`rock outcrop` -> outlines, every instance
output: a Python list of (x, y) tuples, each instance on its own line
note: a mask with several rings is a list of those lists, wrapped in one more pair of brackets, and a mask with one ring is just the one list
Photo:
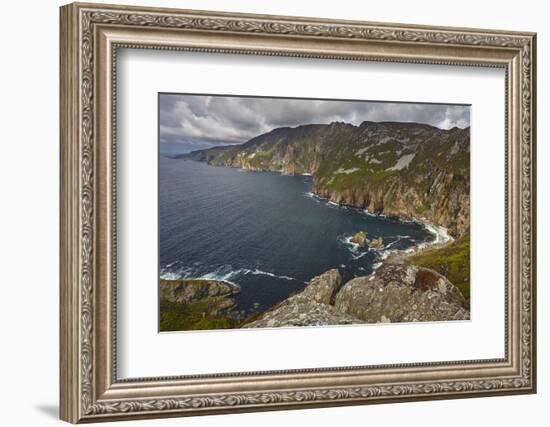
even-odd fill
[(339, 311), (358, 318), (367, 323), (388, 322), (404, 322), (466, 320), (470, 318), (468, 303), (459, 290), (443, 276), (432, 270), (409, 265), (385, 264), (370, 276), (355, 278), (346, 283), (336, 296), (334, 306)]
[(181, 305), (187, 305), (195, 303), (202, 303), (204, 314), (212, 316), (228, 315), (236, 306), (236, 301), (231, 297), (241, 291), (238, 285), (222, 281), (197, 279), (195, 280), (161, 280), (159, 290), (161, 302), (164, 301)]
[(363, 231), (359, 231), (351, 238), (351, 242), (355, 243), (361, 247), (365, 247), (368, 243), (367, 234)]
[(317, 277), (313, 278), (302, 292), (288, 298), (272, 309), (263, 314), (261, 318), (257, 320), (244, 325), (245, 328), (274, 327), (311, 326), (317, 326), (362, 323), (362, 321), (339, 311), (332, 304), (335, 296), (341, 285), (342, 280), (338, 270), (333, 269)]
[(159, 289), (159, 312), (160, 316), (159, 328), (161, 332), (191, 330), (226, 329), (239, 326), (234, 313), (236, 302), (233, 296), (241, 290), (238, 286), (227, 282), (213, 280), (195, 279), (185, 280), (160, 280)]
[(195, 280), (160, 280), (160, 297), (168, 301), (176, 303), (187, 303), (210, 297), (229, 297), (241, 291), (238, 285), (226, 282), (214, 280), (205, 280), (197, 279)]
[(256, 137), (241, 145), (197, 151), (181, 156), (186, 159), (207, 162), (212, 165), (237, 167), (255, 171), (279, 171), (286, 175), (313, 174), (313, 192), (319, 196), (340, 204), (355, 206), (376, 213), (406, 217), (422, 217), (433, 223), (444, 226), (455, 239), (462, 236), (469, 226), (470, 195), (470, 128), (446, 130), (423, 124), (390, 122), (363, 122), (360, 126), (344, 123), (337, 123), (278, 128)]
[(470, 316), (468, 303), (459, 290), (443, 276), (430, 269), (402, 264), (385, 264), (370, 276), (354, 278), (342, 286), (340, 273), (335, 269), (313, 278), (302, 292), (290, 297), (262, 315), (259, 319), (244, 325), (249, 328), (262, 327), (315, 326), (368, 323), (413, 322), (435, 321), (468, 320)]
[(381, 248), (383, 245), (383, 239), (381, 236), (378, 238), (373, 239), (368, 242), (370, 247), (377, 249)]

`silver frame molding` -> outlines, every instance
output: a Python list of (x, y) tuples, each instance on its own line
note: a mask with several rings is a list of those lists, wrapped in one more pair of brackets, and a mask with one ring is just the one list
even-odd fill
[[(71, 423), (298, 408), (529, 393), (536, 392), (536, 260), (535, 105), (536, 35), (532, 33), (316, 19), (77, 3), (61, 7), (60, 66), (61, 210), (60, 223), (60, 418)], [(330, 59), (500, 67), (506, 70), (506, 174), (503, 178), (506, 186), (506, 284), (506, 338), (504, 359), (242, 373), (163, 378), (116, 379), (116, 53), (118, 48), (153, 49), (307, 57)]]

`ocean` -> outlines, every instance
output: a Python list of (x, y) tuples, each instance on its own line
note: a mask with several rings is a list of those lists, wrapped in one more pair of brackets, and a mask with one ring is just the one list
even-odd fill
[[(190, 278), (204, 278), (224, 280), (238, 284), (242, 290), (236, 297), (237, 309), (243, 317), (255, 311), (262, 311), (303, 289), (310, 279), (332, 268), (338, 268), (345, 280), (370, 274), (391, 250), (403, 250), (434, 240), (435, 234), (419, 222), (410, 222), (388, 217), (372, 215), (360, 209), (342, 206), (315, 197), (311, 192), (312, 178), (307, 176), (284, 176), (276, 172), (249, 172), (234, 168), (210, 166), (206, 164), (161, 156), (159, 168), (159, 220), (160, 276), (167, 279)], [(350, 242), (351, 237), (360, 230), (366, 231), (369, 238), (382, 236), (384, 246), (380, 249), (362, 248)]]

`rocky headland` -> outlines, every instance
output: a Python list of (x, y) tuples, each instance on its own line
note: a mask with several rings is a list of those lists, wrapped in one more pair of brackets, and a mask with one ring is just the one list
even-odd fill
[(404, 218), (423, 218), (432, 223), (445, 227), (454, 238), (462, 236), (469, 228), (470, 193), (469, 150), (470, 129), (453, 128), (446, 130), (424, 124), (389, 122), (366, 122), (358, 126), (346, 123), (316, 124), (279, 128), (253, 138), (245, 143), (237, 146), (223, 146), (194, 152), (181, 156), (185, 159), (206, 162), (211, 165), (235, 167), (253, 171), (278, 171), (287, 175), (307, 174), (313, 177), (312, 193), (333, 202), (365, 209), (372, 213), (398, 216)]
[[(470, 130), (456, 128), (445, 130), (424, 124), (388, 122), (364, 122), (359, 126), (336, 122), (329, 125), (305, 125), (292, 128), (277, 128), (237, 146), (225, 146), (197, 151), (181, 156), (185, 159), (204, 162), (214, 166), (228, 166), (254, 171), (277, 171), (287, 175), (311, 175), (313, 179), (312, 194), (338, 204), (352, 206), (374, 213), (420, 221), (437, 232), (435, 240), (429, 244), (407, 251), (393, 251), (371, 275), (355, 278), (344, 284), (337, 268), (312, 279), (303, 290), (264, 312), (238, 322), (229, 319), (225, 327), (259, 327), (314, 326), (364, 323), (469, 320), (469, 219), (470, 203), (469, 146)], [(160, 296), (168, 303), (187, 306), (207, 300), (215, 306), (205, 314), (231, 319), (233, 289), (220, 290), (212, 283), (208, 291), (183, 289), (167, 286)], [(383, 246), (382, 238), (370, 236), (360, 229), (350, 240), (361, 247), (379, 248)], [(431, 224), (444, 231), (443, 239)]]
[(266, 312), (258, 319), (243, 325), (248, 328), (337, 325), (346, 324), (435, 321), (466, 320), (470, 318), (468, 301), (464, 298), (459, 289), (443, 276), (432, 269), (402, 264), (385, 264), (369, 276), (355, 278), (342, 285), (342, 280), (338, 270), (334, 269), (312, 279), (302, 292), (290, 297)]
[(193, 279), (181, 280), (167, 280), (161, 279), (159, 285), (159, 295), (161, 311), (160, 331), (203, 329), (227, 328), (236, 326), (236, 320), (230, 315), (236, 306), (233, 296), (241, 291), (239, 286), (232, 283), (216, 280)]

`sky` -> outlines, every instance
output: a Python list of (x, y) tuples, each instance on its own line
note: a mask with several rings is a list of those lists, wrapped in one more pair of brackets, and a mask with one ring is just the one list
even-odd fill
[(299, 99), (169, 94), (161, 94), (159, 99), (160, 115), (160, 143), (175, 142), (200, 145), (209, 144), (228, 144), (243, 143), (254, 137), (279, 127), (293, 127), (305, 124), (328, 124), (335, 121), (345, 122), (358, 125), (365, 121), (392, 121), (425, 123), (445, 129), (455, 127), (464, 128), (470, 126), (470, 107), (463, 105), (407, 103), (360, 101), (346, 101)]

